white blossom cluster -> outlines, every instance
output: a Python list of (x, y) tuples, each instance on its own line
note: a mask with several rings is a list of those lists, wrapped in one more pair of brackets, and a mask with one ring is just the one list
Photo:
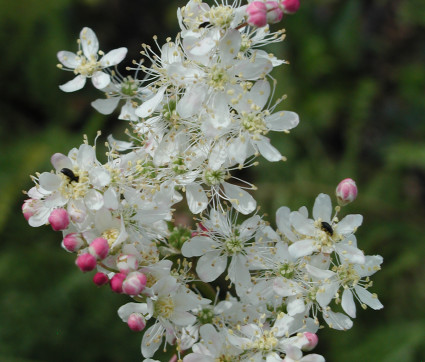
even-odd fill
[[(290, 111), (277, 111), (271, 100), (276, 84), (270, 72), (286, 62), (261, 49), (264, 45), (284, 40), (284, 31), (271, 32), (269, 27), (248, 26), (246, 6), (240, 0), (217, 2), (212, 6), (197, 0), (191, 0), (176, 12), (181, 30), (177, 37), (160, 46), (155, 38), (156, 50), (144, 44), (142, 53), (151, 65), (133, 62), (134, 76), (123, 77), (114, 67), (124, 59), (127, 49), (119, 48), (105, 54), (101, 51), (95, 33), (87, 27), (80, 32), (78, 53), (63, 51), (58, 53), (61, 68), (73, 71), (75, 78), (59, 88), (68, 93), (81, 89), (88, 79), (107, 96), (92, 102), (93, 107), (103, 114), (110, 114), (120, 105), (119, 119), (127, 121), (132, 129), (129, 143), (108, 137), (107, 163), (101, 163), (96, 156), (96, 147), (86, 141), (66, 155), (57, 153), (50, 159), (55, 170), (34, 175), (35, 186), (30, 191), (22, 209), (30, 225), (36, 227), (47, 224), (64, 234), (63, 248), (77, 255), (77, 264), (82, 271), (96, 270), (95, 284), (110, 284), (113, 291), (127, 294), (134, 300), (118, 309), (119, 317), (135, 331), (144, 329), (141, 348), (145, 361), (150, 361), (161, 345), (171, 344), (182, 361), (325, 361), (322, 356), (315, 354), (302, 355), (316, 346), (315, 334), (323, 322), (335, 329), (344, 330), (351, 328), (356, 314), (355, 298), (362, 307), (383, 308), (376, 295), (367, 290), (372, 284), (369, 277), (381, 268), (382, 256), (366, 256), (358, 247), (354, 234), (362, 222), (362, 215), (348, 215), (339, 220), (340, 207), (333, 208), (329, 195), (321, 194), (317, 197), (311, 215), (304, 206), (296, 212), (282, 206), (276, 213), (276, 231), (258, 214), (256, 201), (249, 191), (255, 190), (255, 186), (234, 176), (236, 170), (256, 165), (259, 155), (272, 162), (285, 159), (267, 138), (270, 131), (289, 133), (299, 122), (297, 114)], [(173, 226), (174, 206), (184, 199), (197, 221), (195, 229)], [(215, 287), (224, 283), (230, 287), (227, 296), (221, 301)]]

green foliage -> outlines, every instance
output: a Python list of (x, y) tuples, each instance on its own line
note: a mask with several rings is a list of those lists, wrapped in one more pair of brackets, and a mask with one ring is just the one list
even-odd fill
[[(316, 195), (322, 191), (331, 194), (341, 178), (352, 177), (358, 182), (359, 200), (343, 209), (347, 213), (362, 213), (366, 219), (358, 234), (359, 245), (369, 254), (384, 255), (383, 270), (374, 276), (374, 287), (385, 307), (382, 311), (359, 310), (353, 329), (347, 332), (325, 331), (320, 334), (319, 353), (323, 353), (329, 361), (417, 361), (425, 356), (424, 265), (423, 221), (425, 217), (425, 132), (423, 92), (425, 88), (425, 46), (422, 40), (425, 24), (423, 0), (362, 2), (358, 1), (315, 0), (303, 3), (299, 13), (283, 20), (289, 34), (282, 48), (276, 46), (269, 50), (292, 62), (273, 73), (279, 84), (277, 96), (287, 93), (288, 99), (279, 107), (300, 113), (301, 124), (288, 136), (272, 134), (273, 142), (288, 158), (287, 163), (269, 164), (265, 161), (251, 172), (258, 189), (254, 194), (272, 222), (277, 208), (285, 204), (293, 209), (312, 204)], [(89, 103), (100, 95), (88, 88), (74, 94), (64, 94), (56, 87), (69, 79), (69, 74), (55, 70), (57, 50), (75, 50), (74, 38), (85, 24), (94, 28), (106, 50), (127, 45), (133, 58), (138, 58), (140, 42), (153, 43), (148, 40), (157, 32), (160, 40), (177, 32), (175, 9), (185, 1), (158, 0), (149, 5), (149, 13), (142, 1), (137, 6), (132, 2), (84, 0), (21, 0), (0, 2), (0, 39), (4, 49), (1, 59), (0, 136), (0, 187), (3, 196), (0, 205), (0, 284), (4, 287), (0, 304), (0, 361), (139, 361), (141, 335), (132, 333), (116, 316), (116, 309), (129, 299), (112, 294), (107, 287), (97, 289), (91, 282), (91, 275), (81, 274), (73, 264), (73, 256), (60, 249), (60, 235), (47, 227), (36, 229), (29, 228), (20, 214), (20, 206), (24, 199), (21, 190), (32, 186), (28, 174), (51, 169), (49, 158), (55, 152), (67, 153), (71, 148), (80, 144), (84, 133), (93, 141), (98, 129), (104, 130), (99, 146), (110, 132), (117, 134), (127, 125), (113, 117), (97, 115)]]

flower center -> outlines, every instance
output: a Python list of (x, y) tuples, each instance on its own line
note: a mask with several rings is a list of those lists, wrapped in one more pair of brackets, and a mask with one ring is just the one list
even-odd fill
[(224, 91), (225, 87), (225, 86), (229, 81), (229, 76), (225, 68), (219, 67), (218, 65), (214, 65), (214, 66), (210, 68), (210, 71), (208, 77), (208, 84), (216, 90)]
[(89, 180), (87, 171), (81, 171), (77, 172), (75, 169), (71, 171), (77, 180), (78, 178), (78, 182), (71, 181), (68, 175), (66, 175), (61, 172), (59, 175), (62, 179), (61, 187), (59, 187), (59, 191), (65, 198), (80, 199), (84, 198), (84, 197), (88, 191), (88, 182)]
[(341, 285), (345, 287), (350, 287), (354, 286), (360, 281), (360, 277), (357, 272), (353, 267), (353, 264), (342, 264), (337, 267), (335, 266), (332, 270), (337, 273), (338, 277), (341, 282)]
[(241, 121), (243, 127), (249, 132), (253, 134), (267, 134), (268, 130), (265, 123), (262, 113), (250, 113), (242, 112), (242, 117)]
[(244, 249), (243, 248), (244, 243), (239, 239), (235, 236), (233, 236), (233, 237), (225, 241), (225, 246), (228, 252), (232, 254), (235, 254), (240, 252)]
[(78, 73), (86, 77), (90, 77), (91, 76), (97, 71), (101, 69), (100, 62), (98, 62), (93, 56), (89, 59), (83, 56), (81, 56), (81, 60), (82, 60), (78, 67), (76, 67), (74, 72), (78, 75)]
[(198, 319), (199, 321), (202, 325), (207, 324), (211, 324), (213, 321), (214, 314), (212, 309), (207, 307), (204, 307), (198, 314)]
[(223, 5), (219, 6), (213, 7), (204, 15), (208, 18), (210, 23), (214, 26), (225, 28), (229, 27), (233, 18), (233, 11), (232, 7), (228, 6), (224, 6)]
[(121, 91), (124, 95), (132, 97), (133, 96), (137, 93), (138, 87), (138, 86), (134, 79), (130, 76), (129, 76), (125, 78), (121, 84)]
[(267, 331), (266, 329), (260, 337), (253, 341), (251, 346), (254, 350), (255, 349), (266, 351), (270, 351), (274, 349), (277, 346), (278, 342), (277, 338), (274, 336), (274, 332), (273, 330)]
[(166, 319), (170, 319), (170, 318), (174, 311), (174, 303), (172, 298), (170, 297), (165, 297), (158, 299), (158, 300), (155, 304), (154, 310), (154, 314), (156, 317), (161, 316)]
[(294, 276), (295, 268), (295, 264), (293, 263), (285, 263), (287, 264), (282, 264), (279, 269), (279, 273), (281, 276), (289, 279), (293, 277)]
[(223, 181), (225, 180), (226, 172), (222, 169), (216, 170), (206, 169), (204, 172), (203, 177), (203, 181), (209, 186), (214, 186), (219, 184)]
[(119, 230), (115, 228), (111, 228), (106, 230), (101, 234), (102, 238), (106, 239), (108, 241), (109, 247), (112, 247), (112, 244), (115, 242), (119, 235)]

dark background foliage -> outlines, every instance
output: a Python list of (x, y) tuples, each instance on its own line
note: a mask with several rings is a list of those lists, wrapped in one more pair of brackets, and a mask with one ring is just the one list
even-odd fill
[[(298, 14), (283, 20), (288, 33), (285, 43), (269, 49), (292, 63), (274, 70), (273, 76), (279, 81), (278, 95), (289, 95), (280, 108), (297, 111), (302, 121), (290, 136), (272, 135), (273, 142), (288, 158), (287, 163), (271, 164), (264, 160), (247, 175), (259, 186), (255, 196), (273, 224), (275, 210), (283, 204), (295, 209), (303, 205), (311, 207), (317, 194), (321, 192), (332, 194), (337, 182), (346, 177), (355, 178), (359, 187), (359, 198), (343, 212), (364, 214), (364, 223), (357, 233), (360, 247), (368, 254), (384, 255), (383, 270), (374, 276), (374, 287), (385, 307), (382, 311), (360, 310), (351, 330), (342, 332), (326, 329), (319, 333), (319, 351), (330, 361), (418, 361), (424, 358), (425, 322), (425, 282), (423, 223), (425, 219), (425, 124), (424, 120), (425, 60), (425, 3), (421, 0), (311, 0), (304, 1)], [(98, 129), (121, 138), (126, 125), (115, 116), (105, 117), (96, 113), (89, 104), (100, 95), (92, 87), (70, 94), (62, 93), (57, 86), (70, 79), (70, 74), (55, 69), (57, 50), (76, 50), (75, 40), (83, 26), (91, 26), (98, 35), (102, 49), (106, 51), (121, 46), (129, 47), (128, 66), (131, 59), (139, 59), (140, 43), (153, 44), (152, 36), (157, 33), (160, 44), (178, 31), (175, 14), (176, 7), (184, 5), (184, 1), (110, 0), (19, 0), (0, 2), (0, 43), (3, 47), (0, 77), (0, 191), (0, 283), (2, 290), (0, 301), (0, 361), (141, 361), (140, 348), (141, 334), (132, 334), (116, 315), (117, 308), (127, 302), (127, 298), (93, 286), (90, 275), (82, 275), (75, 266), (73, 257), (60, 248), (60, 235), (45, 227), (34, 229), (27, 225), (19, 210), (25, 196), (20, 191), (32, 187), (28, 175), (51, 169), (49, 158), (55, 152), (65, 153), (81, 143), (83, 133), (93, 140)]]

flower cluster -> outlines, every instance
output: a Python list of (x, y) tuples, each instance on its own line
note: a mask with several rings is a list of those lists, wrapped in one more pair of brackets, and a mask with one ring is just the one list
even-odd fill
[[(359, 249), (354, 234), (363, 221), (362, 215), (348, 215), (340, 219), (340, 206), (333, 208), (329, 195), (319, 194), (310, 216), (305, 206), (294, 212), (283, 206), (276, 213), (276, 231), (258, 214), (256, 201), (251, 193), (256, 186), (235, 176), (235, 171), (258, 164), (258, 156), (274, 163), (285, 159), (271, 143), (268, 134), (272, 131), (287, 133), (299, 123), (297, 113), (275, 109), (284, 98), (271, 102), (276, 84), (270, 71), (286, 62), (261, 49), (265, 45), (284, 40), (284, 31), (271, 32), (267, 24), (279, 21), (285, 13), (293, 13), (298, 9), (299, 1), (252, 1), (245, 6), (238, 0), (209, 5), (198, 0), (191, 0), (176, 12), (181, 30), (177, 37), (160, 46), (155, 38), (156, 50), (144, 44), (142, 53), (151, 65), (133, 62), (134, 76), (122, 76), (116, 66), (126, 55), (126, 48), (115, 49), (105, 54), (100, 50), (96, 34), (89, 28), (81, 30), (78, 53), (58, 52), (59, 67), (74, 71), (76, 78), (59, 87), (66, 92), (80, 90), (88, 77), (106, 96), (91, 103), (101, 114), (110, 114), (121, 104), (119, 119), (128, 122), (132, 129), (130, 141), (120, 141), (108, 136), (107, 162), (101, 163), (96, 157), (96, 139), (93, 146), (87, 141), (67, 154), (55, 153), (51, 159), (54, 170), (32, 176), (35, 186), (28, 191), (22, 212), (30, 225), (36, 227), (46, 224), (63, 233), (63, 248), (74, 255), (77, 267), (83, 272), (96, 271), (93, 280), (99, 286), (108, 284), (113, 292), (126, 294), (133, 300), (118, 309), (119, 317), (134, 331), (144, 331), (141, 352), (148, 361), (164, 343), (175, 346), (176, 355), (184, 361), (325, 361), (317, 354), (302, 355), (313, 349), (318, 341), (316, 333), (323, 321), (333, 329), (349, 330), (356, 315), (356, 298), (362, 307), (383, 308), (375, 294), (369, 292), (370, 276), (380, 269), (381, 256), (367, 256)], [(174, 205), (184, 200), (197, 221), (196, 227), (174, 225)], [(339, 205), (346, 205), (358, 196), (354, 180), (346, 179), (337, 187)], [(228, 284), (229, 292), (222, 295), (212, 287)]]

